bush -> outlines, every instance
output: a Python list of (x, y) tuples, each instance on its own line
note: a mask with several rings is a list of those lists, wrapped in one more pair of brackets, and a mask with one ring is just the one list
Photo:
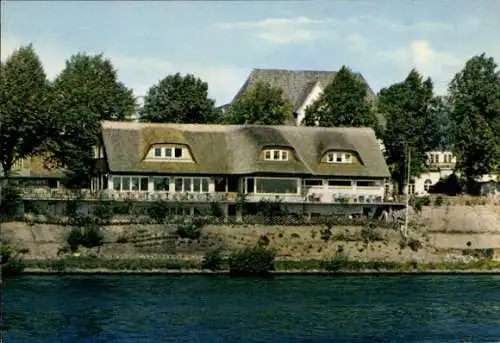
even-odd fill
[(93, 214), (102, 221), (108, 222), (113, 218), (114, 214), (114, 207), (112, 203), (108, 201), (100, 201), (96, 207), (94, 208), (94, 212)]
[(325, 243), (328, 242), (332, 235), (331, 227), (329, 225), (328, 227), (320, 230), (320, 236), (321, 238)]
[(438, 195), (435, 200), (434, 203), (435, 206), (441, 206), (443, 203), (443, 196), (439, 195)]
[(2, 243), (0, 246), (0, 255), (1, 273), (1, 277), (9, 277), (16, 276), (22, 273), (25, 266), (23, 262), (20, 257), (21, 254), (25, 253), (25, 251), (16, 251), (7, 245)]
[(333, 258), (333, 259), (325, 261), (321, 261), (320, 266), (323, 269), (330, 272), (335, 272), (346, 267), (348, 263), (348, 257), (342, 252), (337, 252)]
[(170, 211), (170, 207), (168, 203), (165, 202), (160, 200), (156, 200), (149, 205), (146, 212), (147, 212), (148, 216), (154, 220), (158, 223), (163, 223), (166, 219), (168, 216)]
[(274, 268), (275, 251), (259, 246), (249, 247), (233, 252), (229, 258), (229, 265), (230, 273), (234, 275), (264, 275), (275, 269)]
[(296, 238), (294, 239), (299, 238), (300, 238), (300, 235), (296, 233), (292, 233), (291, 236), (291, 238)]
[(270, 242), (269, 238), (265, 235), (261, 235), (258, 240), (258, 243), (256, 243), (260, 246), (268, 246)]
[(221, 249), (216, 249), (206, 253), (203, 258), (202, 265), (201, 264), (202, 269), (206, 269), (214, 271), (217, 271), (223, 269), (224, 260), (221, 253)]
[(364, 242), (366, 243), (383, 240), (379, 233), (376, 230), (376, 225), (373, 223), (367, 223), (369, 224), (364, 225), (361, 230), (361, 236)]
[(194, 240), (198, 240), (201, 236), (202, 233), (203, 223), (201, 220), (195, 220), (190, 223), (187, 223), (179, 225), (176, 231), (177, 235), (181, 238), (186, 238)]
[(257, 212), (263, 216), (268, 220), (272, 220), (276, 217), (280, 217), (285, 216), (288, 212), (285, 205), (280, 201), (259, 200), (256, 206)]
[(422, 249), (422, 244), (419, 240), (412, 238), (410, 238), (407, 244), (410, 248), (412, 251), (417, 252), (421, 247)]
[(66, 241), (70, 248), (72, 252), (75, 252), (79, 246), (83, 246), (87, 248), (102, 246), (103, 242), (103, 236), (99, 226), (94, 223), (90, 223), (83, 227), (76, 227), (72, 229)]
[(120, 236), (119, 236), (116, 241), (116, 243), (120, 243), (123, 244), (128, 243), (128, 237), (124, 235)]
[(211, 202), (210, 205), (210, 212), (209, 210), (210, 215), (215, 217), (218, 218), (222, 218), (224, 215), (224, 213), (220, 205), (216, 202)]
[(12, 180), (2, 181), (0, 179), (0, 215), (2, 220), (15, 219), (18, 217), (22, 203), (23, 203), (22, 198), (21, 192), (18, 186)]

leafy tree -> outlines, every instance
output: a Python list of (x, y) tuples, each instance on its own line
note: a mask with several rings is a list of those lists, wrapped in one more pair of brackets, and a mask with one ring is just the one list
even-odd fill
[(215, 101), (208, 97), (208, 84), (200, 79), (190, 74), (183, 76), (178, 72), (174, 75), (170, 75), (161, 80), (158, 84), (151, 87), (144, 99), (144, 106), (140, 109), (141, 121), (147, 122), (174, 123), (197, 123), (204, 124), (217, 122), (219, 118), (218, 113), (215, 108)]
[(0, 160), (4, 173), (8, 176), (14, 163), (33, 154), (37, 153), (45, 139), (48, 116), (48, 101), (49, 85), (42, 65), (32, 45), (22, 47), (15, 51), (5, 62), (0, 64), (0, 109)]
[(333, 81), (324, 90), (321, 96), (312, 105), (307, 107), (304, 122), (305, 125), (312, 126), (317, 122), (319, 126), (334, 127), (350, 126), (353, 127), (372, 127), (378, 132), (380, 131), (378, 122), (372, 105), (367, 98), (367, 85), (354, 73), (347, 66), (342, 66)]
[(283, 125), (288, 120), (293, 118), (293, 111), (292, 104), (287, 100), (283, 98), (283, 90), (280, 88), (273, 87), (268, 83), (258, 82), (243, 93), (230, 108), (226, 120), (228, 124), (247, 124), (270, 125)]
[(484, 53), (479, 56), (475, 56), (468, 60), (463, 70), (455, 75), (449, 86), (449, 90), (451, 102), (451, 118), (454, 124), (454, 148), (457, 159), (457, 169), (463, 171), (467, 179), (468, 192), (472, 191), (475, 177), (489, 173), (500, 167), (500, 74), (493, 58), (487, 57)]
[(135, 112), (135, 99), (131, 91), (118, 81), (116, 71), (113, 67), (111, 61), (100, 55), (91, 56), (84, 54), (78, 54), (73, 56), (67, 61), (64, 69), (54, 82), (51, 100), (52, 107), (51, 114), (51, 138), (47, 147), (51, 154), (51, 161), (67, 168), (70, 186), (86, 186), (93, 167), (92, 162), (92, 148), (98, 140), (101, 120), (126, 120)]
[(378, 97), (378, 111), (383, 114), (386, 119), (386, 126), (383, 136), (387, 161), (393, 177), (397, 181), (399, 188), (399, 193), (402, 193), (406, 178), (407, 170), (408, 152), (411, 152), (411, 163), (410, 170), (412, 176), (416, 176), (424, 171), (426, 164), (426, 152), (436, 149), (440, 143), (440, 130), (435, 129), (439, 127), (439, 119), (437, 114), (441, 109), (439, 100), (433, 96), (433, 85), (430, 78), (424, 80), (416, 70), (412, 70), (404, 81), (390, 86), (381, 90)]

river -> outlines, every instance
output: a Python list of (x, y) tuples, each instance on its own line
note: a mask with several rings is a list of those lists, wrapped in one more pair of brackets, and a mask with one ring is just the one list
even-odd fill
[(225, 276), (88, 276), (27, 276), (4, 281), (2, 298), (3, 336), (5, 343), (110, 342), (124, 343), (155, 342), (233, 342), (237, 343), (256, 342), (406, 342), (500, 342), (500, 275), (424, 276), (280, 276), (270, 279), (248, 278), (232, 278)]

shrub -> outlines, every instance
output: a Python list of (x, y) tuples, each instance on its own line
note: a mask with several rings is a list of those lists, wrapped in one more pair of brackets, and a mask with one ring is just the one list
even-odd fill
[(443, 196), (439, 195), (438, 195), (435, 200), (434, 203), (435, 206), (441, 206), (443, 203)]
[(383, 240), (379, 233), (376, 230), (376, 225), (373, 223), (369, 223), (365, 225), (364, 225), (361, 230), (361, 236), (363, 240), (365, 243)]
[(258, 243), (256, 243), (260, 246), (264, 246), (262, 247), (268, 246), (270, 242), (269, 238), (265, 235), (261, 235), (258, 240)]
[(292, 233), (291, 236), (291, 238), (300, 238), (300, 235), (296, 233)]
[(181, 238), (186, 238), (194, 240), (198, 240), (201, 236), (203, 225), (202, 221), (200, 220), (194, 220), (190, 223), (180, 224), (177, 229), (176, 231), (177, 235)]
[(100, 201), (96, 207), (95, 206), (93, 214), (102, 221), (108, 222), (113, 218), (114, 214), (113, 208), (114, 208), (113, 204), (111, 202), (107, 201)]
[(79, 246), (83, 246), (87, 248), (102, 246), (103, 242), (103, 236), (99, 226), (94, 223), (89, 223), (82, 227), (76, 227), (72, 229), (66, 241), (70, 248), (72, 252), (76, 251)]
[(120, 236), (119, 236), (116, 241), (116, 243), (120, 243), (123, 244), (128, 243), (128, 237), (124, 235)]
[(25, 252), (21, 250), (17, 251), (13, 250), (11, 247), (1, 242), (0, 247), (0, 257), (1, 273), (1, 277), (9, 277), (16, 276), (22, 273), (25, 266), (23, 261), (19, 256)]
[(320, 230), (320, 236), (321, 238), (325, 243), (328, 242), (332, 235), (331, 227), (329, 226), (325, 228)]
[(257, 212), (263, 216), (268, 220), (272, 220), (276, 217), (281, 217), (287, 214), (288, 212), (285, 205), (280, 201), (261, 200), (257, 203), (256, 208)]
[(221, 270), (223, 268), (224, 260), (221, 253), (221, 249), (216, 249), (206, 253), (203, 258), (202, 265), (202, 269), (206, 269), (210, 270), (215, 271)]
[(410, 248), (411, 250), (417, 252), (421, 247), (422, 249), (422, 244), (419, 240), (412, 238), (410, 238), (407, 244)]
[(65, 211), (65, 215), (68, 217), (72, 218), (77, 216), (78, 206), (78, 202), (75, 200), (68, 200), (66, 203)]
[(169, 214), (170, 210), (169, 205), (165, 202), (160, 200), (156, 200), (149, 205), (146, 211), (149, 217), (156, 221), (158, 223), (162, 223), (165, 221)]
[(320, 266), (323, 269), (330, 272), (334, 272), (346, 267), (348, 263), (348, 257), (342, 252), (337, 252), (333, 258), (334, 259), (323, 261), (321, 261)]
[(10, 219), (14, 219), (18, 217), (22, 203), (22, 197), (21, 192), (18, 186), (13, 181), (9, 180), (6, 182), (4, 181), (0, 181), (0, 213), (1, 219), (5, 220)]
[(213, 216), (217, 218), (220, 218), (224, 216), (224, 213), (221, 207), (217, 202), (214, 201), (210, 203), (210, 208), (209, 212), (211, 216)]
[(248, 247), (241, 250), (238, 250), (232, 253), (229, 258), (229, 265), (230, 273), (234, 275), (263, 275), (267, 274), (274, 269), (275, 250), (267, 249), (261, 246), (256, 246), (254, 247)]

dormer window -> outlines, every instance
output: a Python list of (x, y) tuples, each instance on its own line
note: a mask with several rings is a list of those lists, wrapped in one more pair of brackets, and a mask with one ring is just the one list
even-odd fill
[(154, 158), (159, 158), (176, 159), (183, 158), (183, 150), (182, 148), (166, 147), (156, 147), (158, 148), (154, 148), (153, 155)]
[(275, 149), (271, 149), (269, 150), (265, 150), (264, 156), (265, 160), (282, 161), (287, 161), (288, 159), (288, 151), (286, 150)]
[(339, 152), (331, 152), (327, 153), (326, 158), (327, 163), (352, 163), (352, 155), (351, 153)]

